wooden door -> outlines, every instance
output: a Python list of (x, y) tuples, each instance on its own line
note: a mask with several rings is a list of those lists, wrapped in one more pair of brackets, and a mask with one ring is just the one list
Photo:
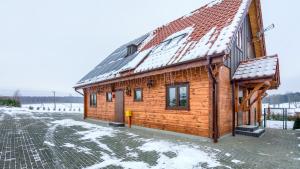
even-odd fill
[(120, 90), (118, 91), (116, 91), (115, 94), (115, 121), (120, 123), (124, 123), (124, 92)]

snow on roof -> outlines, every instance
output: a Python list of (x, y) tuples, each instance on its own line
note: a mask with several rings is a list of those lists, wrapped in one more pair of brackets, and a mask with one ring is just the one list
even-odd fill
[(270, 57), (265, 57), (256, 59), (252, 59), (247, 61), (241, 62), (233, 76), (234, 81), (235, 80), (243, 80), (247, 79), (258, 78), (271, 77), (275, 75), (278, 64), (278, 57), (276, 56), (268, 56)]
[(229, 52), (232, 40), (245, 15), (250, 4), (251, 0), (204, 0), (200, 6), (200, 8), (192, 12), (191, 13), (158, 28), (143, 37), (138, 39), (139, 45), (137, 53), (127, 58), (121, 59), (126, 52), (126, 45), (124, 45), (112, 54), (86, 76), (77, 83), (77, 86), (81, 86), (102, 81), (111, 79), (120, 76), (120, 72), (128, 70), (134, 70), (135, 73), (139, 72), (148, 71), (153, 69), (162, 67), (211, 55), (220, 54)]

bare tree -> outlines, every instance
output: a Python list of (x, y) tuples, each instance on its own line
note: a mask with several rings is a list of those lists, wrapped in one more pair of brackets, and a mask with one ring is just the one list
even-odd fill
[(17, 90), (14, 92), (13, 99), (19, 102), (20, 100), (20, 90)]

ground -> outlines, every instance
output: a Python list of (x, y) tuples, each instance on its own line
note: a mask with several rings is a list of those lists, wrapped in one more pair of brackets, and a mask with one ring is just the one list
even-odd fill
[(109, 127), (104, 123), (92, 120), (82, 120), (82, 115), (79, 113), (46, 113), (30, 112), (24, 109), (0, 108), (0, 169), (5, 168), (19, 168), (90, 168), (134, 168), (138, 169), (147, 168), (185, 169), (194, 168), (299, 168), (300, 164), (300, 131), (272, 129), (267, 129), (265, 135), (260, 138), (255, 138), (243, 136), (227, 136), (221, 139), (218, 144), (214, 144), (209, 140), (201, 138), (142, 129), (114, 128)]

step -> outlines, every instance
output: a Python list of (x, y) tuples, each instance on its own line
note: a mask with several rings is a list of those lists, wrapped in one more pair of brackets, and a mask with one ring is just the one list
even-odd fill
[(265, 129), (258, 129), (256, 130), (251, 132), (251, 131), (236, 130), (236, 134), (245, 135), (245, 136), (260, 137), (265, 131)]
[(116, 122), (109, 122), (109, 126), (118, 127), (125, 127), (125, 124), (124, 123)]
[(252, 132), (260, 128), (258, 127), (260, 126), (250, 125), (240, 125), (242, 126), (238, 126), (237, 125), (236, 130), (245, 131)]

